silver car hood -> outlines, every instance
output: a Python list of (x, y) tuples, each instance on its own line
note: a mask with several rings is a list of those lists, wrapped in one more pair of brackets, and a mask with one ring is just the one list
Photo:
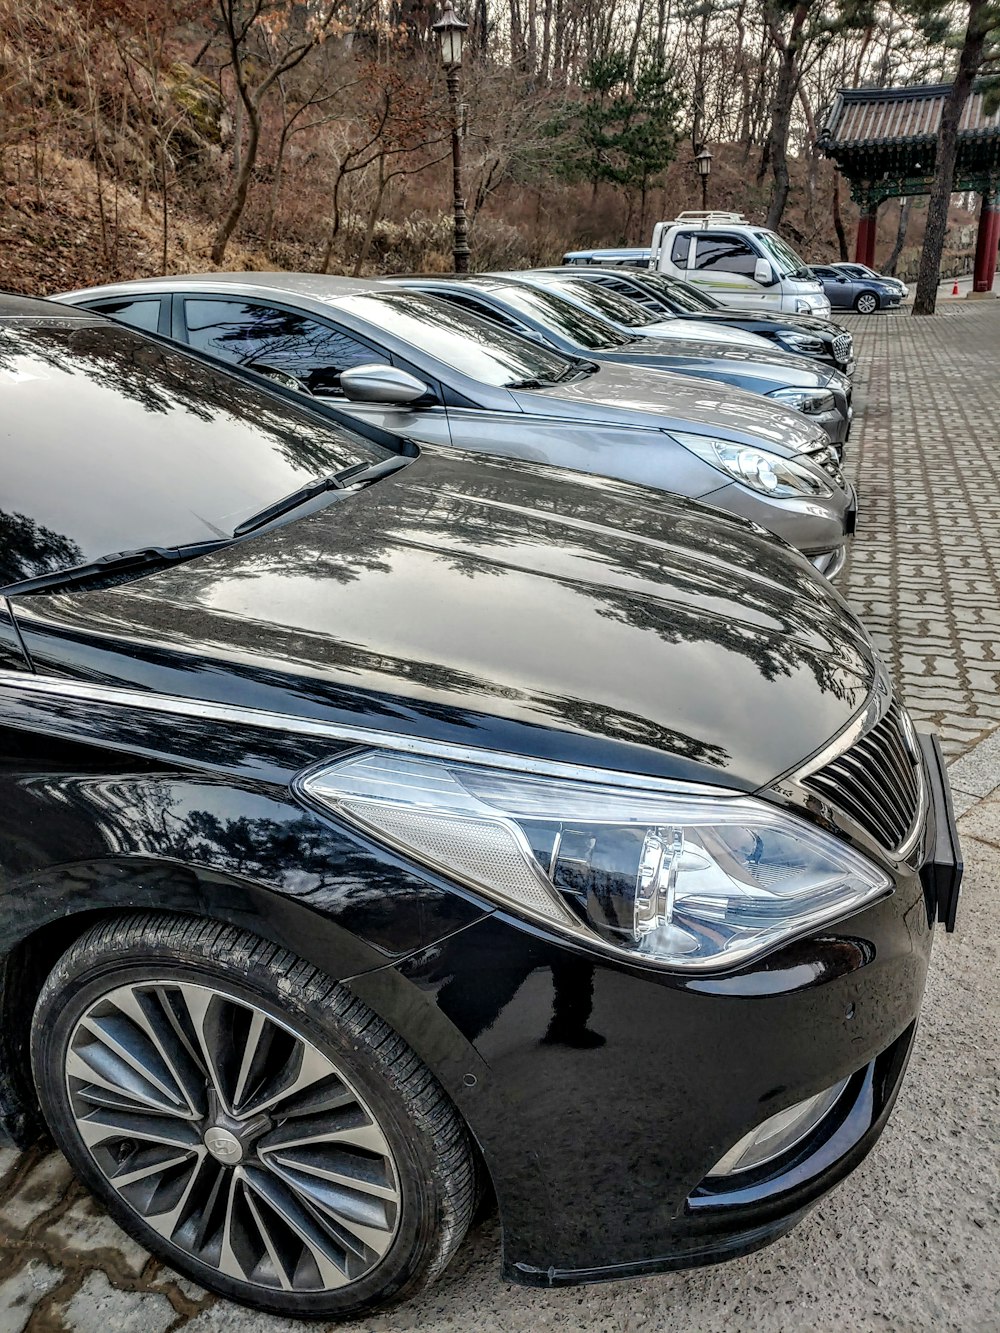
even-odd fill
[(578, 379), (542, 389), (510, 390), (518, 405), (525, 413), (566, 418), (716, 435), (742, 444), (762, 444), (791, 454), (829, 443), (824, 430), (799, 412), (753, 394), (711, 381), (669, 372), (603, 361), (596, 372)]
[(642, 326), (641, 333), (643, 337), (704, 342), (710, 346), (742, 347), (762, 353), (768, 353), (773, 350), (773, 344), (757, 334), (726, 325), (718, 325), (696, 320), (682, 320), (675, 318), (667, 318)]

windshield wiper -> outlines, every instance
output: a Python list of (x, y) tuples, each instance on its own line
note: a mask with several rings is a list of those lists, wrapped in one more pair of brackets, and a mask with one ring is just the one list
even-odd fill
[(600, 368), (596, 362), (583, 358), (575, 358), (573, 362), (562, 372), (556, 378), (556, 382), (562, 383), (588, 376), (596, 372)]
[(413, 460), (409, 457), (398, 455), (374, 464), (357, 464), (313, 480), (247, 518), (234, 529), (234, 537), (239, 538), (257, 530), (325, 492), (347, 489), (367, 485), (402, 468)]
[(550, 387), (557, 381), (550, 377), (534, 377), (512, 382), (506, 385), (507, 388), (516, 390), (535, 389), (540, 389)]
[(10, 584), (0, 590), (3, 595), (10, 596), (67, 588), (79, 584), (102, 580), (121, 574), (145, 572), (175, 564), (221, 549), (232, 544), (232, 538), (223, 538), (172, 547), (153, 546), (108, 554), (93, 561), (63, 570), (40, 575)]
[(111, 553), (84, 564), (18, 581), (0, 588), (0, 595), (10, 596), (62, 589), (124, 575), (151, 572), (226, 548), (239, 538), (261, 527), (324, 491), (349, 489), (366, 485), (401, 468), (411, 461), (410, 457), (396, 456), (375, 464), (356, 464), (330, 475), (319, 478), (255, 514), (238, 526), (232, 536), (172, 547), (152, 546)]

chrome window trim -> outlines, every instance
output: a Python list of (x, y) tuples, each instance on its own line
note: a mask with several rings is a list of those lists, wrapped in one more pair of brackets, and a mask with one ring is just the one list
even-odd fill
[(704, 795), (719, 799), (744, 799), (754, 794), (708, 784), (690, 783), (614, 770), (543, 759), (534, 756), (439, 741), (408, 734), (269, 711), (246, 706), (170, 695), (119, 686), (0, 670), (0, 692), (11, 689), (14, 694), (73, 699), (115, 707), (143, 709), (169, 715), (191, 717), (313, 738), (343, 741), (365, 746), (428, 756), (455, 762), (474, 763), (574, 781), (596, 782), (639, 791)]

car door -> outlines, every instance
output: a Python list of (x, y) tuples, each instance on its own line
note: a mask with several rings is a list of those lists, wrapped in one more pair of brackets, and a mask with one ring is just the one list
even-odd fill
[(747, 238), (734, 232), (695, 232), (695, 241), (685, 280), (697, 287), (708, 291), (726, 304), (735, 307), (770, 308), (781, 310), (782, 292), (780, 281), (767, 288), (754, 280), (754, 273), (758, 260), (763, 257), (752, 247)]
[(824, 290), (833, 308), (851, 308), (856, 294), (856, 280), (849, 275), (833, 267), (821, 266), (813, 269), (814, 274), (820, 279)]
[(438, 384), (427, 384), (434, 401), (409, 404), (360, 403), (346, 398), (340, 386), (340, 374), (349, 368), (372, 363), (392, 364), (412, 372), (426, 383), (428, 378), (373, 341), (338, 322), (317, 317), (286, 304), (259, 298), (242, 299), (220, 294), (185, 293), (175, 297), (173, 334), (194, 348), (223, 360), (279, 378), (288, 374), (301, 382), (313, 405), (322, 408), (324, 401), (365, 421), (425, 443), (451, 444), (447, 413)]

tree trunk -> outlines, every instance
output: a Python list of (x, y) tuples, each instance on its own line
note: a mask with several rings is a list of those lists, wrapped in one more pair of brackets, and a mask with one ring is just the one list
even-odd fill
[(908, 196), (901, 199), (899, 218), (896, 237), (892, 251), (884, 267), (884, 272), (891, 276), (895, 276), (898, 261), (905, 242), (911, 206), (911, 200)]
[(353, 272), (353, 276), (358, 277), (369, 253), (387, 184), (384, 154), (380, 154), (378, 161), (378, 180), (376, 192), (369, 212), (364, 239)]
[(270, 257), (275, 217), (280, 197), (283, 175), (283, 160), (291, 126), (289, 121), (283, 118), (283, 122), (278, 142), (267, 216), (264, 229), (263, 242), (264, 249)]
[(217, 265), (222, 262), (229, 241), (245, 209), (251, 177), (256, 161), (259, 144), (261, 124), (259, 112), (251, 101), (246, 103), (246, 108), (249, 130), (233, 199), (214, 237), (211, 254), (212, 263)]
[(335, 243), (341, 227), (340, 192), (347, 170), (346, 160), (342, 160), (339, 164), (333, 185), (332, 196), (331, 225), (319, 272), (325, 275), (329, 273)]
[[(790, 181), (787, 159), (787, 145), (793, 103), (798, 81), (797, 61), (802, 31), (807, 15), (807, 5), (800, 2), (794, 10), (788, 39), (783, 42), (776, 35), (774, 42), (781, 55), (773, 105), (772, 123), (768, 143), (768, 152), (773, 178), (772, 193), (766, 221), (768, 229), (778, 229), (789, 195)], [(772, 20), (772, 31), (776, 31), (783, 15)]]
[(840, 203), (840, 178), (838, 173), (834, 178), (832, 201), (832, 216), (835, 232), (837, 237), (841, 262), (847, 262), (849, 258), (849, 250), (847, 238), (842, 218)]
[(167, 275), (168, 263), (168, 240), (169, 236), (168, 191), (166, 149), (161, 132), (158, 138), (159, 160), (162, 197), (162, 246), (161, 271), (163, 275)]
[(941, 261), (946, 234), (957, 152), (958, 126), (977, 72), (982, 62), (986, 38), (990, 27), (989, 0), (970, 0), (967, 24), (955, 78), (943, 108), (938, 135), (935, 177), (929, 200), (924, 242), (921, 254), (913, 314), (918, 315), (934, 314)]

